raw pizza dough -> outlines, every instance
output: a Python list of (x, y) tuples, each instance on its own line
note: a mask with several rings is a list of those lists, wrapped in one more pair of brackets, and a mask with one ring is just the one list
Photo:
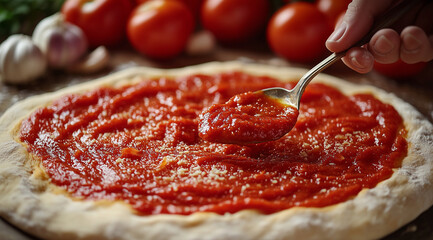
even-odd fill
[(393, 95), (373, 87), (357, 85), (323, 74), (316, 77), (313, 82), (323, 82), (339, 89), (347, 95), (363, 92), (371, 93), (382, 101), (393, 105), (403, 118), (407, 130), (408, 156), (403, 160), (402, 167), (396, 170), (390, 179), (385, 180), (372, 189), (364, 189), (354, 198), (341, 203), (322, 208), (301, 208), (297, 207), (267, 215), (251, 210), (245, 210), (232, 214), (196, 213), (188, 216), (176, 215), (161, 215), (141, 216), (134, 214), (130, 207), (121, 202), (99, 202), (75, 200), (62, 193), (60, 189), (51, 185), (45, 175), (35, 167), (36, 161), (30, 157), (23, 145), (16, 141), (20, 121), (36, 109), (67, 93), (82, 92), (105, 85), (113, 86), (126, 84), (138, 81), (139, 77), (176, 76), (198, 73), (212, 74), (222, 71), (240, 70), (252, 74), (266, 75), (280, 79), (299, 79), (306, 70), (231, 62), (224, 63), (211, 63), (179, 69), (166, 70), (145, 68), (133, 68), (90, 82), (71, 87), (55, 92), (29, 98), (14, 105), (0, 117), (0, 216), (27, 232), (44, 239), (150, 239), (154, 240), (161, 239), (267, 239), (271, 240), (284, 239), (376, 239), (392, 232), (415, 218), (433, 204), (433, 125), (411, 106)]

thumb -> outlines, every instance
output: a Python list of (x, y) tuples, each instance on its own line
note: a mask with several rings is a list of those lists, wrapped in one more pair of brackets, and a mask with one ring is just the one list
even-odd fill
[(392, 0), (353, 0), (349, 5), (347, 10), (341, 22), (330, 36), (326, 42), (326, 46), (330, 51), (335, 52), (340, 52), (347, 49), (354, 44), (364, 36), (368, 32), (374, 21), (374, 18), (391, 6)]

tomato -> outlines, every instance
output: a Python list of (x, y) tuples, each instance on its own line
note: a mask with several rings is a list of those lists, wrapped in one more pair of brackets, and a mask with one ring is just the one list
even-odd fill
[(152, 0), (136, 0), (136, 4), (139, 5), (146, 2), (150, 1)]
[(183, 51), (194, 28), (194, 22), (192, 13), (185, 5), (177, 1), (167, 0), (159, 0), (146, 2), (138, 6), (132, 13), (127, 26), (127, 35), (133, 47), (141, 53), (152, 58), (161, 59), (169, 59), (179, 54)]
[(129, 15), (132, 10), (132, 4), (130, 0), (67, 0), (63, 5), (61, 11), (65, 18), (65, 20), (74, 24), (81, 28), (87, 37), (90, 46), (94, 47), (102, 45), (109, 46), (113, 46), (119, 44), (125, 37), (125, 33), (126, 25)]
[(204, 1), (205, 0), (180, 0), (186, 4), (193, 14), (196, 20), (199, 21), (200, 15), (201, 7)]
[[(175, 0), (184, 3), (191, 11), (196, 19), (198, 20), (199, 18), (201, 6), (203, 2), (203, 0)], [(137, 5), (144, 3), (145, 2), (152, 1), (154, 0), (136, 0)]]
[(264, 30), (270, 11), (270, 5), (268, 0), (204, 0), (201, 11), (201, 21), (204, 27), (214, 34), (217, 40), (227, 43), (239, 43), (257, 35)]
[(317, 7), (313, 4), (305, 2), (296, 2), (294, 3), (288, 4), (278, 10), (272, 17), (268, 25), (267, 34), (268, 43), (273, 51), (279, 55), (291, 61), (303, 62), (305, 63), (314, 61), (323, 56), (327, 51), (325, 46), (325, 42), (332, 30), (332, 28), (329, 24), (325, 15), (317, 9)]
[(348, 5), (350, 4), (351, 0), (318, 0), (316, 3), (318, 9), (326, 15), (331, 23), (331, 24), (335, 24), (335, 23), (340, 15), (347, 10)]
[(398, 60), (397, 62), (389, 64), (384, 64), (376, 62), (375, 62), (374, 66), (374, 70), (388, 77), (399, 79), (403, 78), (407, 78), (415, 75), (419, 73), (426, 67), (427, 63), (425, 62), (421, 62), (413, 64), (409, 64), (402, 61), (403, 60)]

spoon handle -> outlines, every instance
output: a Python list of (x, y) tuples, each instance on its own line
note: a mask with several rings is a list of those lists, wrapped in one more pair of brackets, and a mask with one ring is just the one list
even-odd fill
[(345, 52), (342, 52), (338, 53), (333, 53), (312, 68), (306, 73), (305, 73), (296, 85), (292, 90), (292, 94), (289, 94), (290, 100), (287, 100), (292, 103), (296, 103), (297, 110), (298, 108), (299, 110), (301, 97), (305, 89), (311, 80), (317, 75), (325, 69), (342, 58), (345, 54)]
[(343, 51), (337, 53), (333, 53), (311, 69), (303, 76), (295, 87), (292, 91), (297, 94), (292, 94), (290, 102), (294, 103), (297, 102), (297, 108), (299, 109), (301, 97), (306, 87), (313, 78), (322, 71), (345, 56), (348, 50), (353, 47), (362, 46), (368, 43), (374, 34), (381, 29), (389, 27), (397, 21), (397, 20), (402, 18), (404, 14), (416, 6), (420, 4), (430, 0), (404, 0), (386, 12), (380, 17), (375, 20), (373, 25), (367, 34), (363, 36), (360, 40), (347, 49)]

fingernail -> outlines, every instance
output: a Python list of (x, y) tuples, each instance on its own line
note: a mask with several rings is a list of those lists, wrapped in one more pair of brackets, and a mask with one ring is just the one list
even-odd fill
[(418, 52), (421, 47), (421, 43), (422, 44), (416, 37), (411, 34), (408, 34), (404, 36), (402, 40), (403, 40), (403, 47), (407, 52), (414, 53)]
[(373, 46), (372, 46), (375, 52), (381, 54), (381, 55), (385, 55), (389, 53), (394, 49), (394, 45), (388, 38), (384, 36), (380, 36), (374, 43)]
[(344, 22), (342, 22), (338, 28), (334, 30), (334, 31), (329, 37), (327, 40), (329, 42), (337, 42), (343, 37), (345, 32), (347, 28), (347, 24)]
[(359, 69), (365, 69), (369, 68), (370, 64), (373, 60), (371, 56), (367, 54), (363, 54), (362, 56), (356, 57), (351, 57), (351, 61), (354, 66)]
[(351, 60), (352, 64), (357, 68), (359, 69), (363, 69), (366, 67), (364, 66), (354, 57), (352, 57)]

